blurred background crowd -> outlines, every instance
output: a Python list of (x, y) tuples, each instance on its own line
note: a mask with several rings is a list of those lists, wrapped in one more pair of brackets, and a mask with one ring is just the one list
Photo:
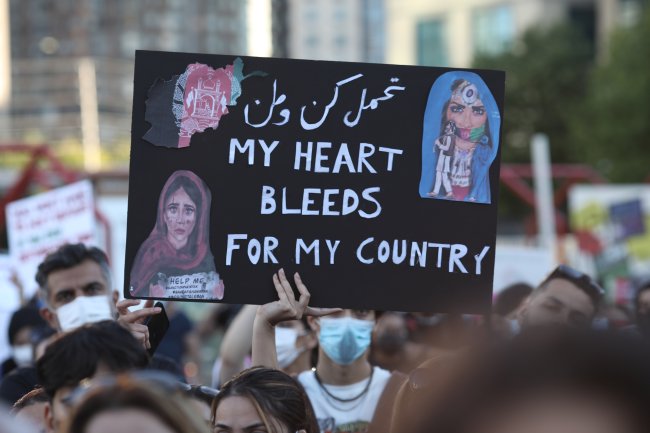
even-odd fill
[[(507, 77), (494, 293), (515, 282), (537, 284), (556, 263), (566, 262), (596, 278), (607, 291), (607, 300), (622, 311), (630, 308), (635, 287), (650, 274), (650, 199), (647, 142), (650, 131), (650, 106), (644, 102), (650, 91), (650, 13), (645, 0), (466, 0), (459, 2), (404, 0), (200, 0), (189, 2), (170, 0), (124, 1), (66, 0), (0, 0), (0, 249), (10, 250), (5, 206), (12, 201), (81, 179), (92, 181), (95, 216), (92, 242), (108, 252), (116, 281), (123, 281), (134, 53), (140, 49), (457, 67), (505, 69)], [(189, 334), (190, 372), (204, 377), (214, 347), (231, 308), (189, 304), (177, 307), (180, 339)], [(0, 253), (0, 277), (3, 293), (0, 309), (0, 329), (7, 329), (10, 313), (34, 293), (33, 267), (15, 275), (16, 259)], [(530, 143), (541, 136), (548, 143), (550, 162), (547, 171), (537, 178)], [(8, 350), (6, 335), (0, 331), (0, 354)], [(216, 339), (210, 346), (197, 344), (197, 336)], [(24, 297), (11, 279), (24, 287)]]
[[(519, 333), (521, 305), (559, 263), (567, 263), (604, 289), (597, 313), (583, 319), (598, 328), (643, 334), (650, 331), (650, 290), (645, 290), (650, 273), (650, 155), (647, 150), (650, 121), (650, 11), (647, 0), (243, 0), (113, 0), (0, 0), (0, 250), (0, 358), (2, 374), (40, 359), (56, 331), (37, 313), (44, 305), (33, 277), (35, 269), (23, 270), (11, 255), (5, 207), (8, 203), (82, 179), (90, 179), (94, 201), (93, 242), (108, 254), (114, 286), (120, 289), (123, 279), (134, 55), (137, 49), (506, 70), (507, 74), (493, 312), (492, 317), (421, 313), (386, 312), (376, 317), (369, 360), (387, 370), (413, 371), (424, 360), (466, 347), (483, 338), (486, 325), (494, 334), (511, 335)], [(191, 387), (186, 390), (211, 403), (213, 390), (243, 368), (255, 365), (251, 350), (256, 309), (245, 306), (212, 304), (166, 303), (171, 325), (156, 353), (177, 367), (174, 377), (210, 388)], [(596, 342), (582, 339), (583, 346), (554, 341), (547, 346), (567, 353), (557, 377), (580, 370), (585, 354), (600, 356)], [(294, 330), (277, 332), (307, 348), (306, 369), (316, 364), (310, 355), (319, 342), (306, 323), (297, 322)], [(547, 143), (550, 162), (544, 175), (539, 175), (530, 144), (537, 139)], [(477, 372), (473, 379), (485, 385), (468, 408), (488, 402), (495, 385)], [(514, 347), (510, 367), (522, 366), (530, 348)], [(278, 362), (296, 356), (276, 339)], [(611, 358), (592, 370), (600, 377), (620, 360)], [(490, 372), (524, 383), (531, 377), (511, 375), (502, 368)], [(108, 368), (117, 373), (148, 363), (135, 357), (129, 367)], [(584, 391), (592, 385), (586, 371), (583, 382), (569, 384)], [(142, 388), (140, 400), (160, 401)], [(118, 396), (118, 377), (106, 389)], [(417, 401), (417, 383), (411, 374), (411, 385)], [(612, 376), (610, 380), (625, 384), (626, 378)], [(639, 397), (645, 382), (638, 375)], [(467, 432), (503, 432), (507, 430), (471, 430)], [(462, 383), (455, 398), (464, 399)], [(276, 383), (285, 379), (263, 377)], [(623, 344), (620, 353), (631, 349)]]

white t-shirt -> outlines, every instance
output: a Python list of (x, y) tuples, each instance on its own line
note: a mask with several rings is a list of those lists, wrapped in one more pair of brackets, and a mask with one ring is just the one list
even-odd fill
[[(366, 431), (374, 413), (379, 400), (390, 377), (390, 372), (374, 366), (374, 370), (368, 391), (354, 401), (346, 402), (341, 402), (333, 398), (325, 392), (315, 378), (315, 373), (311, 370), (301, 373), (298, 378), (310, 399), (322, 433), (361, 433)], [(323, 384), (329, 393), (341, 399), (350, 399), (361, 394), (368, 384), (368, 378), (353, 384), (340, 386)]]

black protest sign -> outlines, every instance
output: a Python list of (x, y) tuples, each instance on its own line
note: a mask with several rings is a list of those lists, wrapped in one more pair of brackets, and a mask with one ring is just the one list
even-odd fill
[(125, 296), (258, 304), (276, 299), (271, 277), (282, 266), (289, 275), (298, 270), (312, 294), (311, 305), (413, 311), (485, 311), (490, 305), (493, 275), (504, 76), (502, 72), (402, 66), (139, 51), (136, 56), (125, 280)]

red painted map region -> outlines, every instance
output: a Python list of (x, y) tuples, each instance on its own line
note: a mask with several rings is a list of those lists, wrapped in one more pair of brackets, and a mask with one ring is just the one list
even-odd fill
[(229, 112), (227, 106), (231, 104), (233, 75), (233, 65), (228, 65), (223, 68), (215, 69), (203, 64), (195, 63), (188, 66), (185, 73), (179, 77), (179, 83), (185, 77), (182, 111), (179, 121), (180, 130), (178, 144), (178, 148), (188, 147), (193, 133), (202, 132), (209, 128), (217, 128), (221, 117)]

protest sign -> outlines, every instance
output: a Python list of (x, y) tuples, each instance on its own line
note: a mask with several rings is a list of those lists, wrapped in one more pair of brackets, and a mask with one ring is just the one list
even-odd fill
[(650, 230), (646, 230), (650, 225), (650, 186), (642, 184), (630, 184), (628, 185), (574, 185), (569, 192), (569, 205), (571, 225), (577, 241), (579, 250), (574, 260), (583, 264), (583, 267), (592, 269), (604, 286), (611, 300), (629, 297), (633, 294), (630, 288), (633, 284), (632, 280), (642, 280), (650, 277)]
[(501, 127), (503, 109), (504, 73), (496, 71), (476, 71), (404, 66), (138, 51), (136, 57), (125, 278), (125, 297), (168, 298), (219, 302), (261, 304), (277, 298), (270, 277), (282, 266), (289, 275), (298, 270), (312, 293), (312, 305), (416, 311), (484, 311), (490, 305), (493, 275)]
[(497, 243), (494, 272), (494, 291), (495, 295), (510, 285), (520, 283), (525, 283), (535, 287), (539, 285), (549, 273), (553, 269), (557, 266), (553, 251), (547, 248), (518, 245), (510, 245)]
[(85, 180), (59, 188), (12, 202), (7, 205), (7, 222), (10, 256), (24, 288), (26, 298), (30, 296), (38, 289), (34, 277), (38, 266), (46, 255), (66, 243), (80, 243), (95, 244), (95, 226), (93, 192), (90, 181)]
[[(9, 254), (0, 254), (0, 283), (2, 298), (0, 305), (0, 330), (7, 330), (9, 325), (12, 314), (21, 306), (20, 294), (18, 288), (12, 280), (13, 268)], [(11, 347), (9, 343), (7, 332), (0, 332), (0, 359), (4, 360), (11, 356)]]

